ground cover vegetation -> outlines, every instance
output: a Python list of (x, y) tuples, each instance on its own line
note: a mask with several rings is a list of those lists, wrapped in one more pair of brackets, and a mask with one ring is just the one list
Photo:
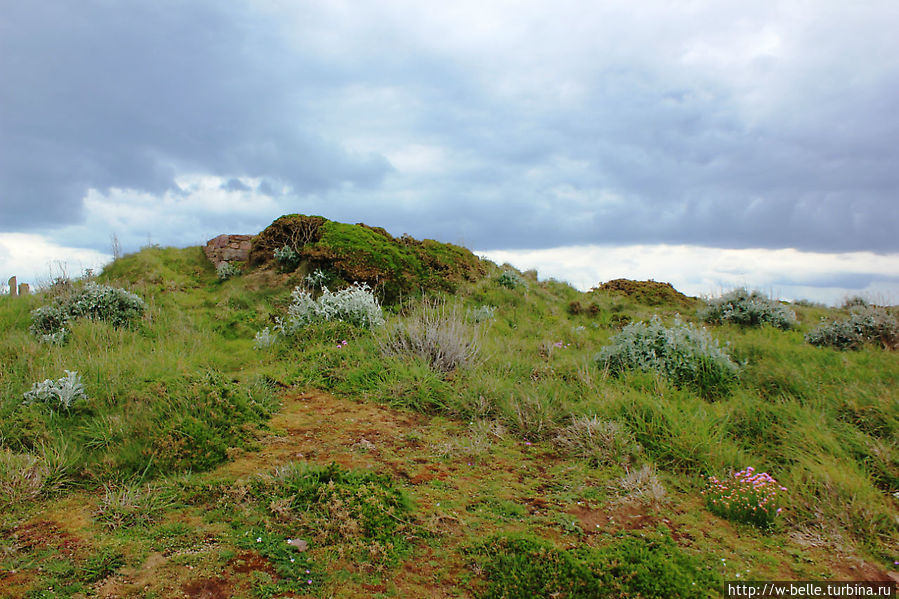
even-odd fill
[[(874, 333), (857, 343), (816, 343), (818, 326), (851, 320), (869, 305), (837, 309), (797, 302), (788, 328), (761, 318), (706, 318), (723, 303), (686, 298), (662, 282), (621, 281), (583, 294), (565, 284), (478, 260), (455, 246), (392, 237), (383, 230), (296, 215), (273, 222), (240, 275), (223, 279), (199, 249), (147, 248), (114, 261), (100, 275), (57, 284), (29, 297), (0, 299), (0, 594), (11, 597), (371, 597), (443, 595), (465, 597), (719, 597), (722, 581), (885, 577), (899, 557), (899, 370), (893, 343)], [(42, 342), (42, 324), (51, 307), (68, 333), (64, 345)], [(301, 258), (290, 267), (275, 256), (286, 245)], [(894, 308), (877, 308), (877, 323), (896, 324)], [(724, 295), (731, 300), (762, 304), (750, 291)]]

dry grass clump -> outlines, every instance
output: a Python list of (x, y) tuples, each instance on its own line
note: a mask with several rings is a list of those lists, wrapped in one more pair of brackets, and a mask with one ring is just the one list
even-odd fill
[(14, 505), (38, 496), (43, 489), (45, 480), (47, 476), (47, 465), (35, 456), (24, 454), (17, 454), (5, 449), (0, 449), (0, 506), (7, 505)]
[(642, 448), (628, 429), (619, 422), (601, 419), (596, 416), (574, 417), (569, 425), (559, 430), (554, 440), (555, 445), (570, 455), (588, 460), (595, 465), (604, 464), (620, 464), (626, 466), (634, 462), (642, 452)]
[(654, 467), (650, 464), (645, 464), (640, 468), (629, 471), (612, 485), (613, 489), (621, 500), (638, 502), (656, 506), (662, 504), (666, 499), (666, 491)]
[(458, 368), (470, 367), (475, 364), (480, 353), (483, 325), (468, 323), (464, 313), (457, 304), (447, 305), (444, 300), (424, 299), (416, 310), (405, 319), (387, 325), (385, 332), (379, 339), (380, 352), (386, 356), (394, 355), (420, 358), (428, 363), (431, 368), (439, 372), (448, 373)]

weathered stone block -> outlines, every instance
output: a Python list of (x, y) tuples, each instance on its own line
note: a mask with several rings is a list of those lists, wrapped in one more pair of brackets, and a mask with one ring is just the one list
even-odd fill
[(16, 297), (17, 293), (17, 280), (15, 276), (11, 276), (8, 282), (10, 296)]

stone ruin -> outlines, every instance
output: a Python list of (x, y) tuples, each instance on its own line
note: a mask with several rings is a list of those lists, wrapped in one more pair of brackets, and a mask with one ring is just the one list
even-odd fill
[(17, 280), (16, 276), (13, 276), (8, 279), (9, 294), (11, 297), (22, 296), (30, 294), (30, 288), (29, 284), (25, 283), (17, 284)]
[(216, 266), (224, 262), (242, 262), (249, 260), (249, 254), (252, 244), (252, 236), (248, 235), (236, 235), (222, 234), (208, 241), (204, 248), (204, 252), (208, 259)]

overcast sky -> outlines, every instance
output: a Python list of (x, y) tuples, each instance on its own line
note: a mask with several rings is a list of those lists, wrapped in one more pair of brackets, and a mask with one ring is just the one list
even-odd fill
[(578, 1), (340, 2), (111, 0), (0, 2), (0, 278), (37, 279), (65, 263), (70, 275), (109, 259), (113, 233), (128, 252), (148, 243), (181, 246), (200, 244), (219, 233), (256, 233), (281, 214), (297, 212), (382, 226), (392, 233), (459, 243), (493, 258), (587, 287), (617, 276), (666, 280), (694, 295), (745, 284), (777, 295), (837, 302), (846, 294), (868, 293), (899, 303), (899, 3), (894, 0), (764, 2), (628, 0), (612, 2)]

